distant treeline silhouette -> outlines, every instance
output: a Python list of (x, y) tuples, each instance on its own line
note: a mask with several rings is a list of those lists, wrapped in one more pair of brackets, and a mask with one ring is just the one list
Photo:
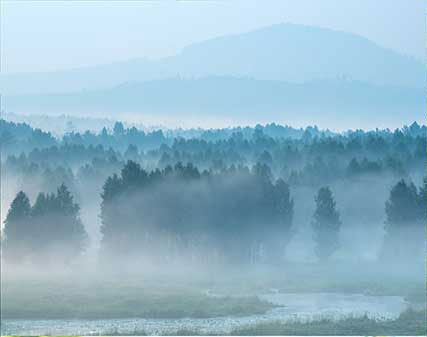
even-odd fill
[(118, 172), (128, 159), (137, 162), (147, 168), (173, 166), (178, 162), (191, 163), (201, 169), (218, 169), (242, 165), (250, 166), (257, 163), (267, 164), (276, 177), (281, 177), (291, 185), (307, 185), (319, 187), (337, 180), (359, 180), (367, 177), (387, 174), (400, 178), (406, 178), (414, 173), (424, 171), (427, 128), (416, 123), (401, 129), (366, 132), (359, 130), (341, 134), (319, 131), (317, 127), (298, 130), (273, 124), (264, 127), (211, 130), (200, 132), (194, 138), (174, 137), (165, 137), (161, 130), (148, 134), (133, 128), (126, 130), (120, 122), (116, 124), (111, 134), (105, 130), (99, 134), (88, 132), (83, 134), (75, 133), (67, 134), (60, 141), (49, 134), (22, 124), (13, 124), (0, 119), (3, 162), (5, 170), (28, 176), (49, 176), (48, 181), (58, 181), (51, 188), (58, 186), (63, 181), (72, 189), (76, 179), (91, 180), (91, 176), (106, 177), (114, 172)]

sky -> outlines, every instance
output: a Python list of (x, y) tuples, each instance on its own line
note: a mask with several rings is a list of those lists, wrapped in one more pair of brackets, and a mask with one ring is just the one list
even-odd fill
[(0, 4), (1, 14), (1, 71), (5, 73), (49, 71), (109, 63), (139, 57), (158, 58), (174, 54), (187, 45), (218, 36), (245, 32), (274, 24), (286, 22), (324, 27), (359, 34), (381, 45), (421, 60), (425, 60), (425, 20), (426, 12), (424, 0), (240, 0), (194, 0), (190, 1), (156, 0), (112, 1), (2, 0)]

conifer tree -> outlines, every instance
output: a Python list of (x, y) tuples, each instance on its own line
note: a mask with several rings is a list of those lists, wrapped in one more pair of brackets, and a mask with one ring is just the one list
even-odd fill
[(4, 223), (3, 252), (6, 260), (19, 262), (31, 253), (31, 246), (29, 241), (31, 237), (29, 234), (31, 225), (30, 220), (31, 206), (27, 195), (21, 190), (16, 196), (11, 205)]
[(339, 239), (338, 237), (341, 224), (339, 213), (336, 209), (336, 203), (333, 197), (332, 191), (327, 187), (320, 188), (316, 197), (315, 198), (316, 208), (313, 217), (312, 225), (315, 235), (315, 239), (316, 243), (315, 252), (320, 261), (325, 261), (339, 248)]
[(408, 184), (403, 178), (391, 189), (389, 198), (385, 205), (386, 219), (384, 228), (386, 233), (384, 240), (383, 248), (381, 253), (383, 258), (393, 259), (394, 261), (407, 262), (411, 261), (416, 257), (422, 256), (421, 252), (424, 252), (425, 234), (426, 198), (425, 186), (422, 186), (418, 191), (416, 187), (412, 182)]

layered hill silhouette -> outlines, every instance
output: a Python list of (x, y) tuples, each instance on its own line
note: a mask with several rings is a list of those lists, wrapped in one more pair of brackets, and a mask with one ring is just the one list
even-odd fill
[(3, 105), (7, 111), (24, 113), (28, 112), (58, 114), (104, 116), (122, 118), (131, 116), (148, 120), (154, 117), (164, 120), (183, 120), (187, 118), (199, 121), (214, 117), (220, 120), (232, 120), (238, 123), (247, 121), (260, 122), (277, 121), (297, 123), (303, 120), (308, 124), (315, 122), (321, 125), (342, 125), (339, 121), (344, 121), (347, 126), (368, 126), (370, 122), (380, 126), (394, 125), (405, 121), (422, 120), (425, 102), (424, 91), (419, 89), (379, 85), (354, 81), (314, 81), (301, 84), (281, 81), (262, 80), (228, 77), (207, 77), (199, 79), (188, 79), (176, 78), (138, 82), (130, 82), (112, 88), (63, 94), (9, 96), (4, 99)]
[(156, 60), (151, 60), (143, 58), (110, 64), (48, 73), (12, 74), (0, 75), (0, 87), (4, 95), (59, 93), (103, 89), (116, 86), (124, 82), (158, 80), (178, 76), (185, 78), (197, 78), (211, 76), (221, 76), (244, 77), (261, 80), (269, 80), (304, 83), (308, 81), (343, 78), (350, 80), (368, 82), (373, 84), (420, 88), (424, 86), (424, 65), (415, 59), (382, 47), (367, 39), (354, 34), (315, 27), (290, 24), (279, 24), (247, 33), (220, 37), (190, 45), (174, 56)]
[(221, 37), (190, 45), (174, 56), (156, 60), (142, 59), (57, 72), (7, 75), (0, 75), (0, 86), (3, 94), (2, 109), (8, 112), (108, 116), (119, 118), (129, 117), (151, 122), (157, 118), (181, 122), (186, 119), (194, 120), (194, 126), (215, 119), (239, 123), (254, 122), (317, 123), (326, 127), (368, 127), (372, 125), (385, 127), (406, 122), (423, 121), (425, 103), (424, 90), (424, 65), (416, 60), (380, 46), (362, 37), (353, 34), (314, 27), (290, 24), (279, 24), (247, 33)]

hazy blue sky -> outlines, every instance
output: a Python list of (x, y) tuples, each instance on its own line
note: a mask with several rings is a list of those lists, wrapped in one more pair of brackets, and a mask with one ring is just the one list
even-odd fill
[(425, 0), (264, 0), (170, 1), (166, 0), (117, 2), (107, 1), (84, 2), (80, 1), (3, 1), (1, 3), (2, 72), (42, 71), (105, 63), (137, 57), (160, 57), (175, 53), (188, 44), (221, 35), (244, 32), (277, 23), (290, 22), (326, 27), (360, 34), (382, 45), (416, 57), (422, 61), (425, 53)]

